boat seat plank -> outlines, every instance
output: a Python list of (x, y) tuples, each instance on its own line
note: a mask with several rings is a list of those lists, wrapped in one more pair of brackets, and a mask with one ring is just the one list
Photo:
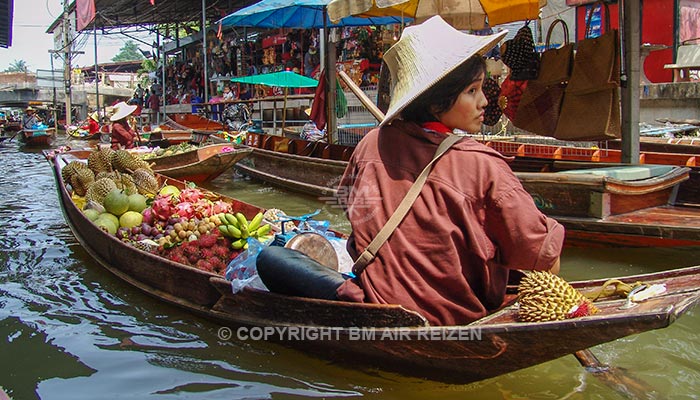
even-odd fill
[(558, 172), (560, 173), (573, 174), (591, 174), (608, 177), (624, 181), (642, 180), (660, 176), (669, 172), (675, 168), (674, 166), (664, 165), (632, 165), (628, 166), (622, 166), (595, 168), (583, 169), (577, 169)]

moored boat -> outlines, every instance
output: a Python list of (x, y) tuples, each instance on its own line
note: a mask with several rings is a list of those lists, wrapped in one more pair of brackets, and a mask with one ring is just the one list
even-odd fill
[[(553, 322), (519, 322), (513, 293), (499, 311), (469, 325), (457, 326), (429, 326), (422, 315), (396, 305), (361, 304), (286, 296), (249, 288), (233, 294), (230, 282), (218, 275), (169, 260), (151, 252), (140, 250), (97, 227), (75, 204), (61, 174), (63, 167), (73, 160), (84, 159), (84, 153), (56, 154), (52, 164), (61, 207), (67, 223), (82, 246), (104, 268), (126, 282), (160, 300), (234, 327), (235, 338), (241, 338), (254, 328), (268, 340), (277, 340), (287, 345), (315, 352), (328, 359), (345, 360), (395, 371), (411, 376), (426, 377), (444, 381), (465, 383), (484, 379), (554, 359), (599, 344), (637, 333), (668, 326), (700, 300), (700, 266), (620, 279), (628, 283), (665, 284), (666, 291), (644, 301), (634, 302), (625, 299), (609, 297), (595, 303), (601, 312), (590, 316)], [(261, 210), (255, 206), (223, 196), (218, 196), (249, 218)], [(604, 280), (571, 283), (584, 294), (604, 286)], [(184, 189), (186, 183), (168, 179), (170, 183)]]
[(163, 175), (181, 180), (198, 183), (199, 184), (213, 180), (224, 172), (230, 169), (238, 162), (251, 154), (252, 149), (248, 147), (236, 147), (226, 144), (213, 144), (200, 147), (190, 151), (176, 155), (152, 158), (148, 160), (152, 165), (153, 170)]

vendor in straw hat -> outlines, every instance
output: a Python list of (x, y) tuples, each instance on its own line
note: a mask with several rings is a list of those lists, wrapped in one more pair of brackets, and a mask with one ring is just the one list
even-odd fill
[(36, 109), (29, 105), (25, 110), (25, 114), (22, 119), (22, 129), (29, 130), (34, 129), (34, 126), (41, 122), (40, 118), (36, 114)]
[[(420, 313), (433, 325), (465, 324), (478, 319), (497, 309), (503, 303), (509, 271), (515, 269), (558, 271), (565, 230), (560, 224), (542, 214), (511, 170), (505, 157), (468, 137), (461, 137), (435, 162), (423, 186), (418, 186), (419, 194), (395, 229), (388, 231), (386, 242), (377, 249), (375, 258), (365, 252), (366, 268), (354, 266), (355, 278), (344, 280), (337, 273), (319, 268), (311, 292), (302, 283), (286, 286), (275, 278), (296, 276), (275, 268), (270, 260), (292, 250), (270, 247), (258, 255), (258, 273), (268, 288), (294, 294), (370, 303), (398, 304)], [(477, 36), (460, 33), (437, 15), (418, 25), (407, 27), (398, 42), (385, 53), (384, 60), (390, 69), (393, 86), (390, 106), (379, 128), (368, 133), (356, 147), (339, 186), (338, 204), (345, 205), (352, 229), (347, 248), (353, 259), (357, 259), (377, 236), (436, 153), (438, 145), (459, 131), (475, 133), (480, 131), (487, 102), (482, 90), (486, 69), (482, 55), (500, 41), (506, 32), (489, 36)]]
[(100, 130), (99, 119), (99, 114), (96, 110), (95, 112), (91, 113), (87, 120), (81, 125), (79, 129), (86, 131), (88, 135), (92, 135), (96, 133)]
[(136, 110), (137, 106), (135, 105), (130, 105), (124, 102), (120, 102), (113, 106), (114, 110), (110, 118), (111, 124), (111, 132), (112, 148), (124, 148), (128, 149), (134, 147), (134, 142), (137, 136), (135, 131), (129, 124), (127, 118)]

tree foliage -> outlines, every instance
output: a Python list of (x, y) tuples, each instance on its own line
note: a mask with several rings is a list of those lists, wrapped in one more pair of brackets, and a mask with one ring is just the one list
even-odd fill
[(141, 68), (136, 71), (139, 77), (140, 82), (146, 87), (148, 86), (149, 82), (149, 73), (153, 72), (157, 70), (157, 61), (150, 59), (144, 59), (141, 64)]
[(128, 39), (120, 49), (118, 53), (112, 58), (112, 61), (117, 62), (130, 61), (143, 60), (144, 56), (143, 55), (134, 41)]
[(22, 60), (14, 60), (8, 67), (4, 72), (28, 72), (28, 67), (26, 61)]

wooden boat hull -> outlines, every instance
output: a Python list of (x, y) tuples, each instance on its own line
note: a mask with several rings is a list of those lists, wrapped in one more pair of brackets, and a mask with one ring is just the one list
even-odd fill
[(156, 162), (152, 167), (153, 170), (166, 176), (199, 184), (213, 180), (232, 167), (241, 160), (247, 157), (252, 153), (253, 149), (246, 147), (238, 147), (234, 148), (230, 145), (223, 144), (215, 144), (201, 147), (196, 150), (172, 156), (156, 158), (148, 162)]
[[(353, 363), (369, 364), (381, 368), (447, 382), (466, 383), (489, 378), (551, 360), (590, 347), (639, 332), (641, 326), (659, 328), (666, 327), (698, 301), (699, 268), (695, 267), (684, 271), (673, 271), (674, 279), (661, 274), (623, 278), (625, 282), (665, 283), (673, 292), (667, 300), (678, 303), (671, 307), (665, 302), (639, 304), (633, 316), (621, 308), (626, 300), (613, 300), (597, 303), (605, 317), (601, 315), (572, 320), (529, 324), (517, 322), (517, 308), (510, 306), (471, 325), (440, 327), (421, 326), (420, 321), (408, 311), (397, 309), (390, 315), (383, 315), (385, 326), (376, 327), (369, 321), (360, 317), (346, 322), (345, 318), (354, 318), (361, 310), (343, 307), (345, 303), (290, 298), (248, 290), (232, 296), (229, 283), (219, 278), (213, 278), (211, 282), (218, 287), (223, 296), (213, 308), (218, 317), (236, 326), (243, 322), (247, 326), (272, 325), (282, 333), (270, 334), (270, 338), (320, 355)], [(583, 291), (590, 291), (603, 285), (604, 281), (573, 284)], [(299, 320), (307, 321), (304, 315), (314, 315), (313, 324), (300, 326)], [(685, 284), (695, 284), (691, 298), (686, 298)], [(308, 340), (291, 340), (292, 335)], [(340, 307), (331, 312), (330, 307)], [(245, 333), (256, 331), (238, 330)], [(373, 327), (363, 329), (357, 326)]]
[(99, 140), (102, 133), (100, 132), (95, 133), (90, 135), (83, 136), (75, 134), (76, 133), (69, 132), (68, 135), (72, 138), (78, 140)]
[(56, 138), (56, 133), (55, 128), (45, 128), (47, 129), (35, 130), (22, 130), (19, 134), (20, 141), (26, 146), (31, 147), (35, 147), (48, 146), (52, 145)]
[(158, 147), (165, 148), (171, 145), (175, 145), (183, 143), (194, 143), (193, 136), (193, 132), (189, 130), (161, 129), (160, 131), (152, 132), (144, 132), (140, 134), (140, 138), (144, 145), (147, 145), (151, 147)]
[[(67, 223), (82, 246), (103, 267), (128, 283), (161, 300), (234, 327), (234, 338), (243, 340), (247, 337), (278, 341), (286, 345), (314, 352), (326, 358), (382, 368), (413, 376), (432, 378), (443, 381), (465, 383), (484, 379), (551, 360), (582, 349), (637, 333), (668, 326), (700, 300), (700, 267), (695, 267), (621, 279), (626, 282), (664, 283), (668, 291), (630, 308), (623, 307), (625, 299), (608, 299), (596, 303), (601, 312), (592, 316), (569, 320), (539, 323), (517, 322), (517, 309), (512, 304), (487, 317), (468, 325), (431, 327), (421, 315), (396, 305), (363, 304), (292, 297), (250, 289), (233, 294), (229, 282), (217, 275), (195, 269), (137, 249), (98, 228), (74, 205), (61, 177), (60, 168), (81, 153), (64, 153), (56, 156), (53, 167), (60, 203)], [(259, 211), (257, 207), (222, 196), (248, 217)], [(603, 284), (603, 280), (572, 283), (583, 292), (595, 290)], [(171, 184), (184, 187), (184, 182), (173, 180)]]

